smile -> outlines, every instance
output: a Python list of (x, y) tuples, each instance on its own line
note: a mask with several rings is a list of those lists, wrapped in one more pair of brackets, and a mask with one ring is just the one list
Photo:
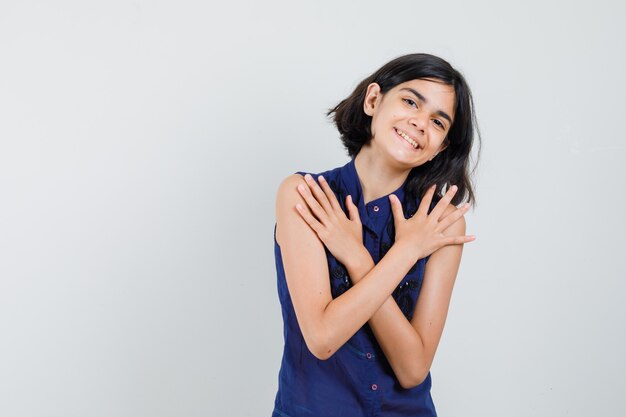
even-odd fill
[(417, 150), (421, 149), (418, 143), (409, 136), (409, 135), (402, 131), (398, 129), (394, 128), (394, 129), (399, 136), (407, 142), (415, 149)]

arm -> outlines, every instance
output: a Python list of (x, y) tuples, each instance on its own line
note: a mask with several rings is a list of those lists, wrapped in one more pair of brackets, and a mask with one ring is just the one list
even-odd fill
[[(421, 384), (428, 374), (444, 327), (453, 288), (461, 258), (463, 245), (444, 246), (432, 254), (426, 265), (423, 284), (416, 306), (415, 313), (410, 323), (406, 318), (392, 297), (388, 297), (383, 304), (369, 320), (369, 324), (374, 334), (402, 387), (407, 389)], [(365, 249), (354, 262), (345, 266), (353, 282), (359, 282), (375, 265), (369, 253)], [(466, 227), (464, 217), (445, 230), (443, 235), (464, 235)], [(450, 205), (445, 212), (444, 217), (456, 209)]]
[[(414, 241), (419, 253), (432, 254), (426, 266), (424, 281), (413, 319), (409, 323), (391, 296), (369, 320), (372, 329), (402, 387), (409, 388), (420, 384), (428, 373), (443, 330), (454, 282), (460, 261), (463, 243), (473, 240), (473, 236), (465, 236), (465, 221), (462, 217), (469, 205), (457, 208), (449, 204), (456, 190), (452, 187), (428, 216), (427, 208), (433, 193), (432, 187), (425, 195), (415, 220), (405, 219), (401, 206), (395, 198), (391, 200), (397, 234), (393, 248), (400, 241)], [(375, 267), (371, 257), (361, 240), (361, 226), (357, 208), (348, 197), (345, 203), (351, 216), (348, 220), (327, 183), (320, 177), (321, 188), (307, 175), (308, 188), (301, 190), (302, 196), (318, 219), (313, 218), (308, 211), (299, 210), (302, 216), (323, 241), (328, 248), (346, 267), (353, 282), (358, 283), (362, 277)], [(423, 239), (415, 239), (429, 223), (438, 225), (435, 232), (425, 244)], [(433, 243), (447, 236), (445, 245)]]
[(298, 203), (305, 205), (305, 201), (297, 191), (297, 184), (306, 184), (303, 178), (296, 173), (286, 178), (280, 185), (276, 199), (277, 237), (281, 249), (287, 284), (299, 325), (308, 348), (318, 359), (327, 359), (363, 326), (374, 313), (378, 310), (416, 261), (415, 251), (408, 250), (402, 245), (395, 245), (390, 248), (383, 260), (362, 276), (358, 283), (340, 296), (332, 300), (330, 289), (328, 266), (323, 244), (318, 236), (300, 216), (294, 207)]

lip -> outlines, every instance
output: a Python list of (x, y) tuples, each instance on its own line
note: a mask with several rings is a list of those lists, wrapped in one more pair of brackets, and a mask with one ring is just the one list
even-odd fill
[[(397, 138), (401, 140), (406, 146), (415, 152), (417, 152), (421, 150), (421, 147), (417, 148), (417, 149), (412, 146), (414, 145), (411, 144), (405, 139), (401, 136), (398, 133), (396, 128), (393, 128), (394, 132)], [(419, 147), (419, 143), (418, 141), (418, 145)]]

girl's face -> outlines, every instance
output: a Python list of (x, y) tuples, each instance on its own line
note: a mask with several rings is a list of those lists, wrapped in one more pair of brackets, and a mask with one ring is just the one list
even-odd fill
[(430, 79), (416, 79), (397, 85), (382, 96), (378, 83), (372, 83), (368, 87), (364, 103), (364, 112), (372, 117), (371, 127), (372, 137), (371, 146), (406, 168), (412, 168), (423, 164), (445, 149), (444, 141), (454, 119), (455, 93), (453, 87)]

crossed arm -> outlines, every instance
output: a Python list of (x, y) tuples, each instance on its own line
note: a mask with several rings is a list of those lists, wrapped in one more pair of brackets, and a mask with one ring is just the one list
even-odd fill
[[(410, 388), (421, 384), (428, 374), (443, 331), (453, 288), (461, 258), (463, 245), (444, 246), (433, 253), (426, 264), (423, 282), (412, 319), (408, 321), (393, 298), (389, 296), (368, 322), (377, 340), (403, 388)], [(374, 263), (369, 252), (365, 251), (355, 258), (355, 262), (346, 266), (349, 275), (355, 284), (374, 268)], [(465, 234), (465, 223), (462, 217), (461, 220), (452, 225), (446, 232), (454, 235)], [(455, 210), (451, 207), (446, 213)]]
[[(344, 263), (354, 284), (348, 291), (335, 299), (331, 296), (324, 246), (319, 237), (293, 208), (296, 203), (306, 204), (304, 199), (295, 191), (297, 184), (307, 184), (299, 175), (292, 175), (282, 183), (277, 196), (277, 240), (281, 246), (287, 282), (299, 325), (308, 348), (318, 358), (327, 359), (368, 321), (401, 385), (406, 389), (420, 384), (428, 373), (443, 330), (453, 287), (461, 257), (463, 244), (445, 246), (433, 252), (426, 266), (423, 283), (412, 320), (408, 321), (390, 295), (416, 260), (407, 249), (396, 242), (376, 266), (366, 249), (361, 245), (351, 262)], [(461, 218), (446, 229), (444, 234), (459, 236), (465, 233), (465, 220)], [(451, 206), (446, 209), (444, 215), (457, 209)]]

